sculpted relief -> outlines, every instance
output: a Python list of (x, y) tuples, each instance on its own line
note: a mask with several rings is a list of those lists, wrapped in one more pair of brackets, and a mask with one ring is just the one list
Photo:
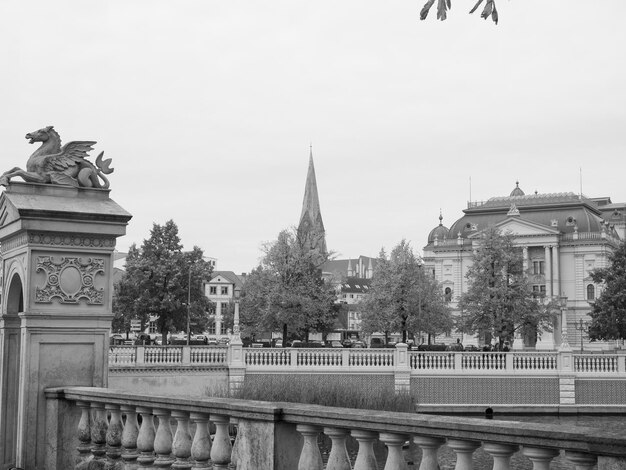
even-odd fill
[(104, 300), (104, 289), (95, 287), (95, 279), (97, 275), (104, 275), (105, 263), (103, 258), (58, 257), (46, 256), (37, 256), (36, 272), (43, 272), (45, 277), (44, 285), (36, 288), (35, 301), (39, 303), (50, 303), (55, 298), (62, 303), (77, 303), (81, 300), (86, 300), (87, 304), (94, 305), (102, 305)]
[(0, 176), (0, 185), (7, 186), (12, 177), (21, 177), (25, 182), (62, 185), (77, 187), (109, 189), (109, 182), (106, 176), (114, 171), (110, 167), (111, 159), (103, 159), (104, 152), (100, 153), (95, 161), (95, 165), (86, 159), (96, 143), (95, 141), (72, 141), (61, 147), (61, 138), (51, 125), (25, 135), (30, 143), (41, 142), (41, 146), (30, 156), (26, 164), (26, 171), (17, 166)]

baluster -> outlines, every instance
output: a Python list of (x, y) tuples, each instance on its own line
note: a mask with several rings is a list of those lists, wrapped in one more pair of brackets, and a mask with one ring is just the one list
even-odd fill
[(136, 410), (141, 415), (142, 420), (137, 440), (137, 449), (139, 450), (140, 454), (137, 459), (140, 468), (151, 469), (156, 458), (153, 451), (154, 447), (155, 433), (152, 409), (147, 407), (137, 407)]
[(302, 424), (298, 424), (295, 429), (302, 435), (304, 440), (298, 464), (298, 470), (322, 470), (323, 466), (321, 454), (317, 442), (317, 438), (322, 428), (312, 425)]
[(170, 414), (169, 410), (163, 409), (154, 409), (153, 413), (158, 419), (158, 425), (154, 442), (154, 451), (157, 457), (153, 465), (158, 468), (170, 468), (173, 462), (171, 457), (172, 447), (172, 432), (170, 422)]
[(408, 436), (399, 434), (384, 432), (386, 433), (380, 433), (380, 440), (387, 445), (388, 453), (384, 470), (408, 470), (408, 467), (404, 458), (402, 450), (404, 443), (408, 440)]
[(91, 438), (90, 415), (90, 403), (77, 400), (76, 405), (81, 411), (81, 417), (77, 428), (77, 432), (79, 443), (77, 450), (79, 454), (78, 459), (79, 461), (76, 468), (83, 468), (82, 464), (85, 464), (85, 469), (87, 463), (91, 456)]
[(522, 454), (529, 458), (533, 464), (533, 470), (550, 470), (550, 463), (554, 457), (559, 456), (559, 451), (556, 449), (541, 448), (529, 447), (524, 446), (522, 449)]
[(451, 448), (452, 448), (456, 455), (456, 463), (455, 470), (473, 470), (473, 460), (472, 462), (473, 453), (481, 446), (480, 442), (455, 439), (448, 439), (447, 444)]
[(438, 460), (437, 456), (439, 448), (445, 443), (445, 439), (436, 437), (424, 436), (414, 436), (413, 441), (422, 449), (422, 458), (419, 470), (439, 470)]
[(98, 468), (102, 468), (105, 463), (106, 445), (106, 437), (108, 424), (106, 414), (103, 403), (91, 403), (91, 407), (94, 411), (94, 420), (91, 427), (91, 436), (92, 446), (91, 450), (93, 457), (93, 461), (90, 465), (90, 468), (96, 462), (98, 462)]
[(327, 463), (326, 470), (351, 470), (351, 467), (346, 446), (346, 440), (348, 433), (348, 431), (344, 429), (325, 427), (323, 431), (327, 436), (329, 436), (332, 442), (331, 449)]
[(130, 469), (136, 468), (136, 462), (138, 457), (137, 442), (139, 431), (137, 420), (137, 414), (134, 407), (129, 405), (121, 405), (120, 410), (125, 413), (126, 419), (123, 429), (121, 443), (124, 450), (121, 456), (125, 464), (125, 468)]
[(239, 463), (240, 439), (239, 428), (238, 423), (239, 425), (239, 418), (230, 418), (230, 424), (232, 429), (235, 434), (235, 437), (231, 453), (231, 461), (229, 467), (231, 469), (236, 469)]
[(194, 470), (199, 469), (210, 468), (209, 461), (212, 447), (210, 435), (208, 429), (209, 415), (204, 413), (192, 412), (190, 415), (191, 420), (196, 424), (196, 430), (193, 438), (191, 450), (191, 457), (195, 462), (192, 468)]
[(597, 456), (590, 454), (583, 453), (577, 452), (566, 451), (565, 456), (570, 462), (574, 464), (576, 470), (591, 470), (596, 464), (597, 460)]
[(510, 457), (520, 448), (516, 445), (514, 445), (495, 443), (483, 443), (483, 449), (492, 456), (494, 461), (493, 470), (510, 470)]
[(227, 468), (232, 454), (232, 446), (228, 432), (229, 421), (229, 417), (224, 415), (212, 415), (210, 417), (210, 421), (215, 424), (216, 430), (210, 454), (214, 469)]
[(183, 469), (187, 470), (192, 468), (192, 465), (190, 461), (192, 441), (189, 431), (189, 414), (184, 411), (176, 411), (172, 411), (171, 416), (176, 419), (177, 423), (176, 430), (172, 444), (172, 454), (176, 457), (176, 461), (172, 464), (171, 468), (176, 469)]
[(358, 430), (352, 430), (351, 435), (358, 441), (358, 452), (354, 466), (354, 470), (378, 470), (377, 463), (373, 448), (374, 443), (377, 437), (377, 433), (372, 431)]
[(109, 411), (111, 415), (110, 421), (106, 435), (106, 442), (108, 446), (107, 450), (106, 450), (107, 462), (105, 466), (105, 470), (124, 470), (124, 465), (121, 459), (121, 451), (123, 428), (121, 416), (120, 406), (113, 404), (106, 404), (105, 409)]

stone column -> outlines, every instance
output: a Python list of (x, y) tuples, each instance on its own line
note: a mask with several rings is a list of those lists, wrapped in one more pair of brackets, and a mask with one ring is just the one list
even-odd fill
[(525, 273), (528, 271), (529, 267), (529, 252), (528, 247), (524, 246), (523, 249), (523, 269)]
[[(67, 186), (11, 182), (0, 197), (0, 240), (4, 273), (2, 316), (0, 320), (0, 349), (2, 365), (0, 371), (0, 468), (7, 464), (25, 468), (45, 468), (46, 442), (44, 389), (59, 386), (107, 386), (109, 333), (112, 317), (112, 295), (113, 253), (117, 237), (124, 235), (131, 215), (109, 198), (109, 189), (81, 189)], [(18, 338), (15, 333), (18, 326), (20, 333)]]
[(547, 245), (544, 248), (545, 257), (544, 266), (544, 272), (546, 287), (546, 294), (548, 298), (552, 298), (553, 294), (552, 274), (552, 270), (551, 265), (552, 267), (551, 252), (551, 246)]
[(559, 248), (557, 244), (552, 247), (553, 265), (553, 295), (558, 296), (562, 295), (560, 283), (560, 269)]

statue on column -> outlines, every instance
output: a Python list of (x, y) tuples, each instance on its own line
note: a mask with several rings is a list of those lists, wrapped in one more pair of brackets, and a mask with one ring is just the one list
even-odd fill
[(114, 168), (110, 168), (111, 159), (103, 159), (104, 152), (100, 153), (95, 161), (95, 165), (86, 159), (96, 143), (95, 141), (72, 141), (61, 147), (61, 138), (51, 125), (25, 135), (30, 144), (41, 142), (41, 146), (29, 157), (25, 170), (15, 167), (0, 176), (0, 185), (7, 186), (13, 177), (21, 177), (24, 181), (34, 183), (62, 185), (77, 187), (109, 189), (109, 182), (105, 175), (112, 173)]

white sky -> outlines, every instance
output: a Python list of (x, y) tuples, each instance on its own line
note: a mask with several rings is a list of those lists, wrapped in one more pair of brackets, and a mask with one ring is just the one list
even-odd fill
[(474, 201), (510, 194), (517, 178), (525, 192), (579, 192), (579, 167), (583, 176), (583, 192), (589, 196), (611, 196), (613, 202), (625, 202), (626, 110), (626, 2), (622, 0), (497, 0), (501, 20), (498, 26), (467, 13), (475, 0), (454, 0), (449, 20), (436, 22), (434, 8), (426, 22), (417, 19), (424, 0), (314, 0), (186, 0), (29, 1), (3, 0), (0, 4), (0, 133), (2, 170), (24, 165), (36, 147), (27, 145), (25, 133), (53, 124), (64, 141), (98, 140), (92, 159), (102, 150), (114, 161), (110, 196), (134, 215), (126, 236), (117, 242), (120, 252), (148, 237), (152, 223), (175, 219), (186, 248), (199, 244), (208, 256), (218, 257), (218, 269), (246, 272), (258, 264), (261, 243), (274, 239), (280, 230), (298, 224), (311, 142), (328, 247), (344, 257), (376, 256), (383, 245), (389, 250), (404, 237), (420, 252), (442, 209), (446, 226), (461, 216), (469, 196), (469, 178)]

